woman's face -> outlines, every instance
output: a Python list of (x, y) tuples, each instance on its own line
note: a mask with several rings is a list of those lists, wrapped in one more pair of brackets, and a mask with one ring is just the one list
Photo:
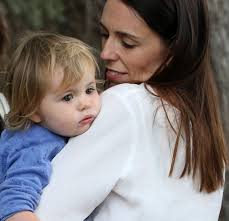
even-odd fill
[(149, 79), (164, 60), (167, 54), (167, 49), (165, 44), (161, 38), (147, 26), (147, 25), (136, 13), (136, 12), (129, 8), (119, 0), (107, 0), (102, 14), (101, 21), (102, 50), (101, 57), (106, 63), (106, 79), (107, 79), (114, 84), (125, 83), (138, 83), (143, 82)]

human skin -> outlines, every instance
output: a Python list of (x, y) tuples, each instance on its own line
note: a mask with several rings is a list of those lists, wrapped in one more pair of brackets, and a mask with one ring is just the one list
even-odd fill
[(166, 43), (161, 39), (159, 35), (151, 30), (147, 25), (134, 11), (118, 0), (107, 0), (101, 17), (100, 26), (102, 41), (102, 46), (101, 57), (106, 63), (106, 79), (115, 84), (126, 83), (139, 83), (147, 81), (154, 73), (157, 68), (161, 65), (167, 55), (168, 51)]
[[(168, 51), (166, 43), (161, 39), (159, 35), (151, 30), (143, 20), (139, 17), (130, 9), (119, 0), (107, 0), (103, 11), (100, 23), (100, 29), (102, 40), (102, 46), (101, 57), (106, 63), (106, 79), (114, 84), (127, 83), (140, 83), (148, 80), (164, 60), (167, 55)], [(37, 217), (33, 214), (28, 214), (34, 219), (27, 219), (28, 217), (24, 215), (25, 219), (17, 219), (17, 214), (11, 218), (7, 219), (7, 221), (38, 221)]]
[(54, 75), (50, 81), (50, 84), (48, 90), (43, 98), (39, 107), (35, 114), (31, 118), (34, 122), (39, 123), (53, 132), (58, 134), (64, 136), (70, 137), (82, 134), (88, 130), (99, 112), (101, 105), (100, 97), (98, 93), (96, 88), (95, 73), (95, 67), (88, 66), (85, 73), (80, 81), (72, 84), (68, 87), (63, 90), (60, 90), (63, 79), (64, 73), (63, 69), (61, 67), (57, 67)]

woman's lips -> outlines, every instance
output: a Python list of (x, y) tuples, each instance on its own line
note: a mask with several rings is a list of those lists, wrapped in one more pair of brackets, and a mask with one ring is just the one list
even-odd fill
[(105, 75), (106, 73), (106, 79), (110, 81), (116, 81), (120, 80), (126, 75), (128, 74), (124, 72), (120, 72), (109, 69), (106, 69)]
[(78, 123), (82, 126), (89, 124), (90, 124), (94, 121), (95, 117), (90, 115), (91, 116), (87, 116)]

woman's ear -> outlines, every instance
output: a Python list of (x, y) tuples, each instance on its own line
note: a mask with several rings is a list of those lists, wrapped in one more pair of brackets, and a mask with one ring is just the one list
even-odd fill
[(30, 116), (30, 120), (34, 122), (35, 123), (40, 123), (41, 121), (41, 117), (39, 113), (36, 112)]

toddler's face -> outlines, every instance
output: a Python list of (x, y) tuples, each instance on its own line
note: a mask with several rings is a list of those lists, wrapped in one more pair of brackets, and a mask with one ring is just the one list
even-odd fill
[(39, 123), (53, 132), (58, 134), (64, 136), (70, 137), (82, 134), (89, 129), (94, 120), (100, 111), (101, 103), (100, 97), (98, 93), (96, 88), (95, 75), (95, 67), (88, 67), (87, 73), (83, 77), (80, 81), (72, 85), (64, 91), (60, 92), (58, 89), (61, 85), (63, 77), (63, 72), (62, 68), (57, 68), (56, 73), (53, 78), (48, 91), (42, 101), (38, 111), (35, 115), (33, 120), (37, 123)]

